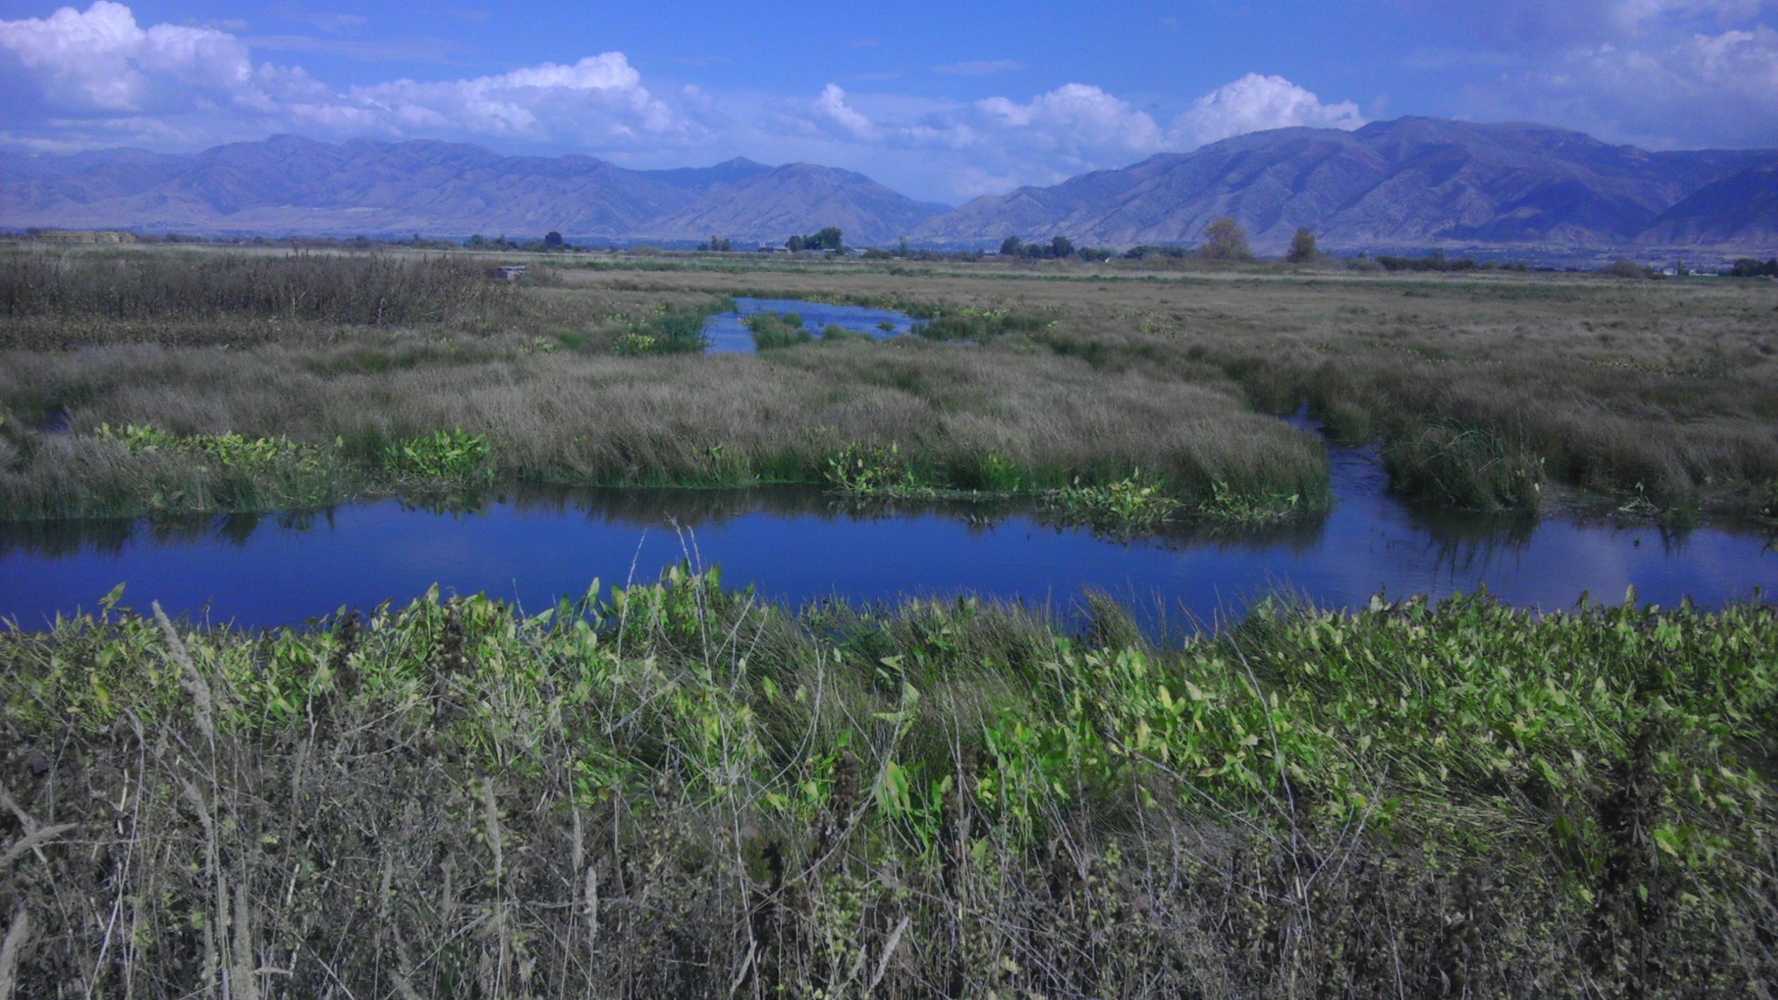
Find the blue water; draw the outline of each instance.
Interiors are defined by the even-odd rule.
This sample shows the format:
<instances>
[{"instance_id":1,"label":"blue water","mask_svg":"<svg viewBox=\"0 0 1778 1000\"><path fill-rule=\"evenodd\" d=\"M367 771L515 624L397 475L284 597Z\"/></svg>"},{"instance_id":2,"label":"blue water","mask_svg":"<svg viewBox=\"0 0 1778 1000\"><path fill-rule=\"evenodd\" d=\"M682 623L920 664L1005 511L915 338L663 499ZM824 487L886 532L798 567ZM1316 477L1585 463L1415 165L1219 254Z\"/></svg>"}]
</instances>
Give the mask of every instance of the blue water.
<instances>
[{"instance_id":1,"label":"blue water","mask_svg":"<svg viewBox=\"0 0 1778 1000\"><path fill-rule=\"evenodd\" d=\"M756 349L752 335L743 322L746 317L759 313L795 313L802 317L805 328L818 336L827 325L837 325L854 332L867 334L878 340L910 333L917 322L911 317L898 311L858 306L835 305L802 300L740 297L735 299L737 310L712 316L706 321L704 332L711 342L707 353L754 353ZM885 332L878 324L889 322L893 329Z\"/></svg>"},{"instance_id":2,"label":"blue water","mask_svg":"<svg viewBox=\"0 0 1778 1000\"><path fill-rule=\"evenodd\" d=\"M144 608L155 598L172 614L259 626L296 623L339 609L412 599L436 581L446 593L487 592L539 610L561 596L579 597L596 577L608 585L650 580L681 558L721 567L726 584L756 584L763 597L797 603L834 597L866 602L969 593L1043 606L1066 617L1089 588L1129 601L1146 623L1173 628L1238 614L1255 598L1283 590L1328 607L1362 607L1374 593L1442 595L1484 587L1514 604L1551 610L1572 605L1582 593L1615 604L1633 584L1641 601L1671 605L1688 596L1706 607L1778 592L1778 556L1761 530L1708 527L1677 533L1646 524L1624 526L1559 517L1531 521L1416 509L1388 494L1372 456L1360 449L1333 453L1336 505L1327 516L1246 533L1184 528L1128 543L1049 523L1029 505L862 505L813 490L557 492L512 494L465 514L413 508L394 501L350 505L311 515L214 517L173 522L117 521L0 524L0 613L29 629L76 608L90 608L118 582L128 584L124 604Z\"/></svg>"}]
</instances>

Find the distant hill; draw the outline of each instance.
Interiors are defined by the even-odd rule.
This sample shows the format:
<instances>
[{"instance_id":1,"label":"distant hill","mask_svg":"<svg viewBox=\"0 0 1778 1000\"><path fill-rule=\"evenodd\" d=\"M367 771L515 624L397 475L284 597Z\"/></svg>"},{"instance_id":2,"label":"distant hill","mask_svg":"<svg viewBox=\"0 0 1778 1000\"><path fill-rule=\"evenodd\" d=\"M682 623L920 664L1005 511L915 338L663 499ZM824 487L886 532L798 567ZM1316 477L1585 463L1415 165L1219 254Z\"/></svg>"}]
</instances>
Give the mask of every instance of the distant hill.
<instances>
[{"instance_id":1,"label":"distant hill","mask_svg":"<svg viewBox=\"0 0 1778 1000\"><path fill-rule=\"evenodd\" d=\"M909 234L927 220L949 210L946 205L913 201L856 172L799 163L754 172L708 189L686 208L648 225L648 234L659 238L700 239L716 233L744 240L776 241L793 232L810 232L828 224L840 227L848 240L860 243L889 243Z\"/></svg>"},{"instance_id":2,"label":"distant hill","mask_svg":"<svg viewBox=\"0 0 1778 1000\"><path fill-rule=\"evenodd\" d=\"M1711 245L1774 246L1773 234L1778 232L1778 162L1746 170L1706 185L1662 213L1647 233L1651 239L1670 245L1700 244Z\"/></svg>"},{"instance_id":3,"label":"distant hill","mask_svg":"<svg viewBox=\"0 0 1778 1000\"><path fill-rule=\"evenodd\" d=\"M337 234L485 234L535 237L553 229L571 237L627 239L704 239L713 235L774 242L836 224L853 243L893 242L947 207L912 201L855 172L804 164L770 167L740 158L704 168L631 170L591 157L508 157L472 145L429 142L327 144L288 135L262 141L224 145L183 157L123 149L50 157L0 157L0 225L82 228L118 227L211 232Z\"/></svg>"},{"instance_id":4,"label":"distant hill","mask_svg":"<svg viewBox=\"0 0 1778 1000\"><path fill-rule=\"evenodd\" d=\"M0 226L164 230L223 233L502 235L535 237L554 229L572 238L689 241L715 236L768 243L835 224L853 244L991 245L1012 234L1031 241L1063 235L1080 244L1198 243L1209 221L1228 214L1240 219L1262 252L1280 252L1298 227L1309 227L1327 248L1476 244L1537 244L1605 248L1646 244L1778 249L1778 150L1649 152L1550 127L1404 118L1349 131L1296 128L1241 135L1186 154L1161 154L1127 167L974 200L955 210L905 197L854 171L801 163L772 167L741 158L698 169L633 170L588 156L507 157L473 145L430 142L328 144L288 135L180 156L121 149L56 156L0 155Z\"/></svg>"},{"instance_id":5,"label":"distant hill","mask_svg":"<svg viewBox=\"0 0 1778 1000\"><path fill-rule=\"evenodd\" d=\"M1555 243L1610 246L1652 241L1778 243L1778 220L1769 212L1736 226L1737 204L1761 196L1758 170L1778 163L1778 150L1655 153L1600 142L1581 133L1532 125L1486 125L1422 118L1403 118L1350 131L1298 128L1253 133L1212 144L1190 154L1160 154L1126 168L1085 174L1056 185L977 199L922 226L914 238L937 243L994 242L1009 234L1036 240L1064 234L1075 241L1116 245L1199 242L1209 221L1228 214L1240 220L1261 250L1281 250L1300 225L1313 229L1328 246L1411 245L1450 241L1476 243ZM1706 199L1718 221L1690 226L1665 214L1720 184L1731 185Z\"/></svg>"}]
</instances>

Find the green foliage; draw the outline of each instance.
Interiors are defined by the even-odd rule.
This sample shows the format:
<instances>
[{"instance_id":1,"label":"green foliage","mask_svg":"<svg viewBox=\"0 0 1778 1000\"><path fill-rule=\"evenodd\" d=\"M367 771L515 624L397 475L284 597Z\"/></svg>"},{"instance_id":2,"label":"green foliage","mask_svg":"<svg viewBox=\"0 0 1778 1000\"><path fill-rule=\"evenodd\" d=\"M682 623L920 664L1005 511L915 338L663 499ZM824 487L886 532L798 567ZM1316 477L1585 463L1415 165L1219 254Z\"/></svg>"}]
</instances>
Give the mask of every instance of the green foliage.
<instances>
[{"instance_id":1,"label":"green foliage","mask_svg":"<svg viewBox=\"0 0 1778 1000\"><path fill-rule=\"evenodd\" d=\"M1212 493L1209 499L1198 504L1193 510L1198 516L1224 522L1247 525L1255 525L1283 520L1302 513L1306 506L1301 495L1296 493L1243 493L1235 491L1225 482L1218 480L1211 483Z\"/></svg>"},{"instance_id":2,"label":"green foliage","mask_svg":"<svg viewBox=\"0 0 1778 1000\"><path fill-rule=\"evenodd\" d=\"M46 830L0 869L0 892L40 930L12 971L25 995L51 995L72 969L102 987L132 977L154 995L200 995L231 963L203 956L284 947L274 982L300 996L435 976L455 995L504 996L519 981L537 995L722 995L758 953L762 994L819 995L857 965L881 964L889 996L982 995L1010 984L1013 995L1191 995L1211 982L1254 997L1336 985L1434 996L1459 973L1475 995L1690 994L1755 995L1777 970L1767 947L1778 727L1778 619L1771 608L1599 607L1536 615L1477 596L1326 614L1263 602L1242 625L1162 650L1115 626L1087 642L1013 611L970 601L790 611L678 566L660 579L526 613L484 596L423 599L269 633L174 626L124 609L122 588L45 632L0 631L0 739L10 810ZM349 916L374 912L391 940L427 942L427 951L340 940ZM109 953L105 904L122 907L130 948ZM1472 921L1488 935L1453 959ZM234 987L273 973L240 964Z\"/></svg>"},{"instance_id":3,"label":"green foliage","mask_svg":"<svg viewBox=\"0 0 1778 1000\"><path fill-rule=\"evenodd\" d=\"M459 428L444 429L395 443L388 447L383 456L385 466L399 475L457 482L485 482L492 479L493 471L489 461L491 449L488 441L484 436L467 432Z\"/></svg>"},{"instance_id":4,"label":"green foliage","mask_svg":"<svg viewBox=\"0 0 1778 1000\"><path fill-rule=\"evenodd\" d=\"M137 457L171 453L200 459L215 474L207 484L215 501L226 509L262 509L275 506L312 507L333 499L346 479L337 447L331 449L282 437L249 437L236 433L177 435L151 425L128 424L118 428L102 423L95 436L102 441L115 442ZM180 492L154 491L148 498L151 511L207 508L199 496Z\"/></svg>"},{"instance_id":5,"label":"green foliage","mask_svg":"<svg viewBox=\"0 0 1778 1000\"><path fill-rule=\"evenodd\" d=\"M630 323L630 328L618 341L618 353L628 355L686 353L703 352L708 346L708 338L703 332L708 316L726 307L726 303L716 302L702 307L675 307L663 304L646 318Z\"/></svg>"},{"instance_id":6,"label":"green foliage","mask_svg":"<svg viewBox=\"0 0 1778 1000\"><path fill-rule=\"evenodd\" d=\"M829 485L842 492L861 495L900 496L919 496L935 492L937 486L919 474L896 442L885 445L853 444L827 459L826 478Z\"/></svg>"},{"instance_id":7,"label":"green foliage","mask_svg":"<svg viewBox=\"0 0 1778 1000\"><path fill-rule=\"evenodd\" d=\"M787 248L794 252L807 250L812 251L826 251L837 252L843 249L843 231L837 227L828 226L810 235L792 235L786 242Z\"/></svg>"},{"instance_id":8,"label":"green foliage","mask_svg":"<svg viewBox=\"0 0 1778 1000\"><path fill-rule=\"evenodd\" d=\"M649 335L637 333L626 333L620 337L616 344L615 352L621 356L638 356L656 353L657 339Z\"/></svg>"},{"instance_id":9,"label":"green foliage","mask_svg":"<svg viewBox=\"0 0 1778 1000\"><path fill-rule=\"evenodd\" d=\"M1164 482L1137 469L1124 478L1100 484L1083 484L1078 480L1068 487L1050 492L1045 499L1048 510L1065 520L1087 524L1099 529L1125 533L1154 530L1169 520L1181 507L1180 501L1169 495Z\"/></svg>"},{"instance_id":10,"label":"green foliage","mask_svg":"<svg viewBox=\"0 0 1778 1000\"><path fill-rule=\"evenodd\" d=\"M801 316L795 313L757 313L746 317L745 324L751 333L757 349L761 351L779 349L809 343L815 339L813 334L808 331Z\"/></svg>"}]
</instances>

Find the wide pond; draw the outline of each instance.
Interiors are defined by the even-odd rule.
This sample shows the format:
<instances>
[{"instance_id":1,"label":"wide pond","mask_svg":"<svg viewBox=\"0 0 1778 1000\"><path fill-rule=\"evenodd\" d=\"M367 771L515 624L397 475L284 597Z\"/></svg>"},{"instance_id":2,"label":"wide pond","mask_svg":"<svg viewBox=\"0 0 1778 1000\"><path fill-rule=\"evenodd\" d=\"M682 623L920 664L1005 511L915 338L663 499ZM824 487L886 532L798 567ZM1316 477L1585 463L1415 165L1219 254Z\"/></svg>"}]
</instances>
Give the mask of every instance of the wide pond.
<instances>
[{"instance_id":1,"label":"wide pond","mask_svg":"<svg viewBox=\"0 0 1778 1000\"><path fill-rule=\"evenodd\" d=\"M736 310L713 315L706 321L703 331L709 340L708 353L755 353L756 349L752 334L745 324L746 318L758 313L791 313L802 317L804 328L817 337L828 325L837 325L849 331L868 335L879 340L910 333L918 321L899 311L868 307L830 304L803 300L736 297Z\"/></svg>"},{"instance_id":2,"label":"wide pond","mask_svg":"<svg viewBox=\"0 0 1778 1000\"><path fill-rule=\"evenodd\" d=\"M125 604L142 608L156 598L171 613L258 626L295 623L336 610L411 599L436 582L447 593L486 592L540 610L560 596L579 597L596 577L608 585L655 579L664 567L682 559L721 567L727 584L755 584L763 597L797 603L837 597L860 601L967 594L1025 602L1070 616L1087 590L1101 590L1131 603L1148 626L1170 630L1235 614L1266 593L1287 592L1325 606L1362 607L1374 593L1443 595L1482 587L1515 604L1551 609L1572 605L1582 593L1615 604L1633 584L1642 601L1672 604L1688 596L1706 607L1778 592L1778 556L1762 529L1712 526L1681 532L1560 517L1532 521L1419 510L1389 495L1371 453L1340 449L1332 454L1336 503L1328 515L1255 531L1179 529L1126 542L1051 523L1032 505L862 504L813 490L703 491L545 491L508 494L470 511L441 511L389 501L347 505L322 512L159 521L97 521L0 524L0 614L29 629L78 607L90 609L119 582L127 584Z\"/></svg>"}]
</instances>

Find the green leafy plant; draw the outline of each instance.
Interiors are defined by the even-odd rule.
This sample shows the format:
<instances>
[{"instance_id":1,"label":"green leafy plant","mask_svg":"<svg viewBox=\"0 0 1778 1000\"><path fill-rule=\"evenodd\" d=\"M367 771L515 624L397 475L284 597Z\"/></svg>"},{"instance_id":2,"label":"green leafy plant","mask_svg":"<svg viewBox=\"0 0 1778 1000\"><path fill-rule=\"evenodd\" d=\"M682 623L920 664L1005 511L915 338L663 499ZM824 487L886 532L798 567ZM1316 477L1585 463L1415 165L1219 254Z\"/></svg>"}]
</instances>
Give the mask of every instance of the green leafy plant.
<instances>
[{"instance_id":1,"label":"green leafy plant","mask_svg":"<svg viewBox=\"0 0 1778 1000\"><path fill-rule=\"evenodd\" d=\"M1077 479L1068 487L1052 491L1045 498L1046 508L1065 521L1083 523L1100 529L1122 532L1152 530L1167 522L1183 505L1166 491L1166 484L1157 477L1145 474L1139 468L1124 478L1098 484L1086 484Z\"/></svg>"},{"instance_id":2,"label":"green leafy plant","mask_svg":"<svg viewBox=\"0 0 1778 1000\"><path fill-rule=\"evenodd\" d=\"M1195 515L1220 521L1249 525L1260 524L1286 519L1302 511L1302 495L1295 493L1238 493L1221 480L1212 481L1212 497L1193 508Z\"/></svg>"},{"instance_id":3,"label":"green leafy plant","mask_svg":"<svg viewBox=\"0 0 1778 1000\"><path fill-rule=\"evenodd\" d=\"M918 473L896 442L885 445L852 444L828 459L825 474L828 484L842 492L861 495L912 496L933 493L937 488Z\"/></svg>"},{"instance_id":4,"label":"green leafy plant","mask_svg":"<svg viewBox=\"0 0 1778 1000\"><path fill-rule=\"evenodd\" d=\"M485 481L492 478L493 471L489 463L490 445L485 436L469 433L458 427L408 439L390 445L384 454L384 464L398 474L432 479L462 481Z\"/></svg>"}]
</instances>

